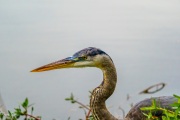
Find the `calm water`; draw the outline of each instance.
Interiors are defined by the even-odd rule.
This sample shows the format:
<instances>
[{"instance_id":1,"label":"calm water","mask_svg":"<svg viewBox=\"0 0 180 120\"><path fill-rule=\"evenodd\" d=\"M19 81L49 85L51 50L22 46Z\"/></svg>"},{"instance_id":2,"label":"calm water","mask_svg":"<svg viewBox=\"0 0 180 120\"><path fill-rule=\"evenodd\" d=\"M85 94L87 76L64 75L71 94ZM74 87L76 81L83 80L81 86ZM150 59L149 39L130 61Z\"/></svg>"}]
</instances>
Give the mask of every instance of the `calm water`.
<instances>
[{"instance_id":1,"label":"calm water","mask_svg":"<svg viewBox=\"0 0 180 120\"><path fill-rule=\"evenodd\" d=\"M93 0L89 1L81 0L60 0L48 1L50 0L12 1L5 0L0 2L0 67L0 91L7 108L11 110L15 107L27 97L30 99L31 103L35 103L35 114L43 116L43 120L49 120L55 118L58 120L66 120L70 115L73 120L84 117L83 111L78 109L78 105L72 105L64 100L72 91L76 98L85 104L89 104L89 91L101 83L102 77L101 71L95 68L71 69L58 70L40 73L30 73L29 71L42 65L70 56L81 49L91 46L100 48L109 54L113 59L117 69L118 75L118 81L116 90L112 97L107 102L107 106L112 113L117 116L122 115L118 107L120 106L128 111L131 102L135 103L147 97L165 95L179 94L180 74L180 2L177 0L169 1L165 0L151 1L145 1L141 0L135 1L131 0L121 1ZM168 85L161 91L152 95L138 95L138 92L151 85L164 81ZM127 93L133 96L127 103L126 99Z\"/></svg>"}]
</instances>

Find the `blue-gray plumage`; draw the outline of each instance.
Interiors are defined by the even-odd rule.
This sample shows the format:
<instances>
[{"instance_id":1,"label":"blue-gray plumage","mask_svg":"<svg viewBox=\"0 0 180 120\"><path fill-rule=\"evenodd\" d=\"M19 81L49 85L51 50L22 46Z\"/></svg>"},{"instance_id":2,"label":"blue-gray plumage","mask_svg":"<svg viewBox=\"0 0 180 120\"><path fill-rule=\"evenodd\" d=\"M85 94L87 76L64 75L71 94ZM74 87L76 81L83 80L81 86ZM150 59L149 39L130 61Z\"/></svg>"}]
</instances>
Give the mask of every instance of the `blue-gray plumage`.
<instances>
[{"instance_id":1,"label":"blue-gray plumage","mask_svg":"<svg viewBox=\"0 0 180 120\"><path fill-rule=\"evenodd\" d=\"M107 54L103 51L97 48L91 47L82 50L76 53L71 57L70 57L54 62L32 70L32 72L39 72L51 70L56 69L67 68L71 68L92 67L96 67L102 70L103 74L103 80L102 84L101 84L93 90L91 97L90 104L90 108L92 112L92 114L95 120L119 120L116 118L107 110L105 102L113 93L115 89L116 85L117 79L116 69L112 60L108 54ZM129 120L145 120L146 118L140 109L141 107L150 106L151 104L151 99L146 99L138 103L133 107L131 109L127 115L124 119ZM171 109L170 104L178 100L173 97L157 97L159 98L155 98L159 106L164 107L168 109ZM153 113L153 115L158 117L162 116L162 111L158 111L155 113Z\"/></svg>"},{"instance_id":2,"label":"blue-gray plumage","mask_svg":"<svg viewBox=\"0 0 180 120\"><path fill-rule=\"evenodd\" d=\"M81 50L73 55L74 56L78 56L76 57L80 56L84 56L84 55L88 56L92 56L101 55L103 54L107 55L105 52L99 49L93 47L89 47L87 48L86 48L82 50Z\"/></svg>"}]
</instances>

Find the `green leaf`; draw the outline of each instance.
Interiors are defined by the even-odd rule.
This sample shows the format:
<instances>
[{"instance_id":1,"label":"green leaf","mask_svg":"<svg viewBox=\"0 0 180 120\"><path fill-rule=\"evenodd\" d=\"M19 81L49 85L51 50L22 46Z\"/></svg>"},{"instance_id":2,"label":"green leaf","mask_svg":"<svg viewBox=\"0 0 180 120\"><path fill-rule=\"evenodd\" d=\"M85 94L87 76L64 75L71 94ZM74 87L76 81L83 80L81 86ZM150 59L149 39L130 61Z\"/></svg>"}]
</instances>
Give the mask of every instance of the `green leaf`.
<instances>
[{"instance_id":1,"label":"green leaf","mask_svg":"<svg viewBox=\"0 0 180 120\"><path fill-rule=\"evenodd\" d=\"M157 108L157 104L155 99L152 99L152 106L156 109Z\"/></svg>"},{"instance_id":2,"label":"green leaf","mask_svg":"<svg viewBox=\"0 0 180 120\"><path fill-rule=\"evenodd\" d=\"M22 104L22 107L26 109L27 109L29 102L28 103L28 98L26 98Z\"/></svg>"},{"instance_id":3,"label":"green leaf","mask_svg":"<svg viewBox=\"0 0 180 120\"><path fill-rule=\"evenodd\" d=\"M12 113L8 110L8 113L10 117L12 117Z\"/></svg>"},{"instance_id":4,"label":"green leaf","mask_svg":"<svg viewBox=\"0 0 180 120\"><path fill-rule=\"evenodd\" d=\"M74 95L71 93L70 99L73 100L74 100Z\"/></svg>"},{"instance_id":5,"label":"green leaf","mask_svg":"<svg viewBox=\"0 0 180 120\"><path fill-rule=\"evenodd\" d=\"M34 107L31 107L31 113L33 113L34 109Z\"/></svg>"},{"instance_id":6,"label":"green leaf","mask_svg":"<svg viewBox=\"0 0 180 120\"><path fill-rule=\"evenodd\" d=\"M22 115L22 113L20 108L15 108L15 114L20 115Z\"/></svg>"},{"instance_id":7,"label":"green leaf","mask_svg":"<svg viewBox=\"0 0 180 120\"><path fill-rule=\"evenodd\" d=\"M2 120L4 116L4 114L2 113L0 113L0 119Z\"/></svg>"},{"instance_id":8,"label":"green leaf","mask_svg":"<svg viewBox=\"0 0 180 120\"><path fill-rule=\"evenodd\" d=\"M71 103L76 103L76 100L71 100Z\"/></svg>"},{"instance_id":9,"label":"green leaf","mask_svg":"<svg viewBox=\"0 0 180 120\"><path fill-rule=\"evenodd\" d=\"M66 102L67 101L71 100L71 98L65 98Z\"/></svg>"},{"instance_id":10,"label":"green leaf","mask_svg":"<svg viewBox=\"0 0 180 120\"><path fill-rule=\"evenodd\" d=\"M178 99L180 99L180 96L173 94L175 95L172 95Z\"/></svg>"}]
</instances>

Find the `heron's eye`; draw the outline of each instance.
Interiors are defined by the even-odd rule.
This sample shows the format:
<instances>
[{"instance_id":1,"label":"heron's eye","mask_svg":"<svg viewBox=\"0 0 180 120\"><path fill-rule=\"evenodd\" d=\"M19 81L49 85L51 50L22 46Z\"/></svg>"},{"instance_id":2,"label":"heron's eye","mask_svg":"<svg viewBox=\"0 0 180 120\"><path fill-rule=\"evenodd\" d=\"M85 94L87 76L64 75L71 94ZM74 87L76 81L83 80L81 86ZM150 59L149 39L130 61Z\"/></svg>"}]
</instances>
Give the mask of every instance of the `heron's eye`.
<instances>
[{"instance_id":1,"label":"heron's eye","mask_svg":"<svg viewBox=\"0 0 180 120\"><path fill-rule=\"evenodd\" d=\"M87 56L82 56L78 58L81 60L86 60L87 58Z\"/></svg>"}]
</instances>

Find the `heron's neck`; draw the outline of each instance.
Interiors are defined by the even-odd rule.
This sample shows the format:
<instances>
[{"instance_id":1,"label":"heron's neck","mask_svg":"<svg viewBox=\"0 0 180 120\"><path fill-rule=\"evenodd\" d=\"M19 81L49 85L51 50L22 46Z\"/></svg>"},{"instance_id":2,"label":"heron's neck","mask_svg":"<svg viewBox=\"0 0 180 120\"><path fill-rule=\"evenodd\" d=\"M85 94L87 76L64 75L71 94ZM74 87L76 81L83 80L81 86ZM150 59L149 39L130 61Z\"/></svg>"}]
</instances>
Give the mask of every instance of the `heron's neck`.
<instances>
[{"instance_id":1,"label":"heron's neck","mask_svg":"<svg viewBox=\"0 0 180 120\"><path fill-rule=\"evenodd\" d=\"M114 62L109 62L107 65L107 63L102 66L101 68L103 72L103 80L102 84L98 86L98 87L93 90L90 103L91 110L93 115L95 119L96 120L118 120L107 110L105 102L112 94L114 91L116 84L117 80L117 76L115 67L113 63Z\"/></svg>"}]
</instances>

